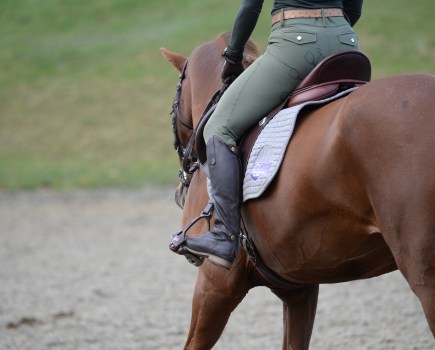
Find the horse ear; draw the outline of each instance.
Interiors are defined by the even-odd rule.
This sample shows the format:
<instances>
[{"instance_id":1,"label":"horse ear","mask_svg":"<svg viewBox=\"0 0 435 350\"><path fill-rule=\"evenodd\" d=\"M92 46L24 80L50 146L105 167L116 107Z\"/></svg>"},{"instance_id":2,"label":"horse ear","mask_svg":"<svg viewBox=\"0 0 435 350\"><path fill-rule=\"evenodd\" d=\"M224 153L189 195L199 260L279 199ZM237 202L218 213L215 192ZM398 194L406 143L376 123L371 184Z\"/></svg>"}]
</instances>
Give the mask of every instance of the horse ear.
<instances>
[{"instance_id":1,"label":"horse ear","mask_svg":"<svg viewBox=\"0 0 435 350\"><path fill-rule=\"evenodd\" d=\"M182 71L186 58L183 56L179 54L170 51L165 48L160 48L160 50L163 56L180 72Z\"/></svg>"}]
</instances>

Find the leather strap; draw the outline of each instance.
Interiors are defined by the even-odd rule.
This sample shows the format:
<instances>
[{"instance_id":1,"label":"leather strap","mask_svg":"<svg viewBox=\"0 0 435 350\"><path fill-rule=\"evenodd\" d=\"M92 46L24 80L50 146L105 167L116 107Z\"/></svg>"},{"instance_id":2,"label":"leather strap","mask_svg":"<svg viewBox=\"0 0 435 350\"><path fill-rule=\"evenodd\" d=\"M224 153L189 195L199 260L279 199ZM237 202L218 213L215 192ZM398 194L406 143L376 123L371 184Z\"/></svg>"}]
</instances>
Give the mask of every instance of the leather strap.
<instances>
[{"instance_id":1,"label":"leather strap","mask_svg":"<svg viewBox=\"0 0 435 350\"><path fill-rule=\"evenodd\" d=\"M339 8L328 8L326 9L316 9L294 10L289 10L281 11L277 13L272 16L272 25L283 20L298 18L321 18L326 17L343 16L343 11Z\"/></svg>"}]
</instances>

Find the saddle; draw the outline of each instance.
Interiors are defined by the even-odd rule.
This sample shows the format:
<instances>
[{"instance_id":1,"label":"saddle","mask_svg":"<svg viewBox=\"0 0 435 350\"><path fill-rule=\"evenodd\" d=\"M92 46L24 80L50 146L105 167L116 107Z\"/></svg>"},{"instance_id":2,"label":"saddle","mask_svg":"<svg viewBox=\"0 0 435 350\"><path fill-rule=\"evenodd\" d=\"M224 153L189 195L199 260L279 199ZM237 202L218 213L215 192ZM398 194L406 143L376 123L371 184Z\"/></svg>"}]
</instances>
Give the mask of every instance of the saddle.
<instances>
[{"instance_id":1,"label":"saddle","mask_svg":"<svg viewBox=\"0 0 435 350\"><path fill-rule=\"evenodd\" d=\"M240 145L244 165L246 163L253 145L261 131L267 124L281 109L291 107L309 101L319 101L333 96L345 90L355 87L361 86L370 81L371 75L371 65L367 56L358 51L343 51L329 56L324 59L308 74L283 103L273 109L262 121L247 132L241 141ZM209 118L212 114L222 92L218 91L213 97L206 110L197 127L195 141L196 153L200 162L204 164L206 160L206 147L203 135L204 128Z\"/></svg>"}]
</instances>

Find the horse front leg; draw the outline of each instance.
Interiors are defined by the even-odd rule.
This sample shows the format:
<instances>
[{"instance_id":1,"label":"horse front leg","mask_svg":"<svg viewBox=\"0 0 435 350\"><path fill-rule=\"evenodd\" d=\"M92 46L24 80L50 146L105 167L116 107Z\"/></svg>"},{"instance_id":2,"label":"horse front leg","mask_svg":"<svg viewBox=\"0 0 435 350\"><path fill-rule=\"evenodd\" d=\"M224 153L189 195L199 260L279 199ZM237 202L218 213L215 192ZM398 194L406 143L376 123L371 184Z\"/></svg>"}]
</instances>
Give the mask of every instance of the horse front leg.
<instances>
[{"instance_id":1,"label":"horse front leg","mask_svg":"<svg viewBox=\"0 0 435 350\"><path fill-rule=\"evenodd\" d=\"M249 272L246 267L244 254L239 254L234 262L230 271L223 269L212 264L207 261L199 268L194 293L192 304L192 317L187 341L184 348L193 350L211 349L218 340L222 333L232 312L243 299L246 295L250 288L254 286L249 279Z\"/></svg>"},{"instance_id":2,"label":"horse front leg","mask_svg":"<svg viewBox=\"0 0 435 350\"><path fill-rule=\"evenodd\" d=\"M284 327L283 350L304 350L309 348L310 341L316 313L319 289L319 285L311 285L289 290L283 289L272 289L273 293L277 295L283 302L283 315Z\"/></svg>"}]
</instances>

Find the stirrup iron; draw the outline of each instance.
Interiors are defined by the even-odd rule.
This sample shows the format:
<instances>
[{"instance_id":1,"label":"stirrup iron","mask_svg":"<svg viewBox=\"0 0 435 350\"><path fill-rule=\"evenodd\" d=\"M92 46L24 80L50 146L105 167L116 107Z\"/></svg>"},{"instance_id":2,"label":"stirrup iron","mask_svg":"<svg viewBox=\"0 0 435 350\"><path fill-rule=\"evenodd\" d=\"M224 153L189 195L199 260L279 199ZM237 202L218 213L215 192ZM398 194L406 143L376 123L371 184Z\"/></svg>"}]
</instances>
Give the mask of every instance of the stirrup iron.
<instances>
[{"instance_id":1,"label":"stirrup iron","mask_svg":"<svg viewBox=\"0 0 435 350\"><path fill-rule=\"evenodd\" d=\"M189 230L199 221L203 219L207 220L208 229L209 231L211 226L210 222L214 209L214 204L210 201L205 207L199 216L198 216L192 220L184 227L178 232L172 233L172 239L169 245L169 248L171 251L180 255L184 255L188 261L190 263L197 267L201 265L205 258L201 256L196 255L189 251L185 248L186 244L186 235Z\"/></svg>"}]
</instances>

